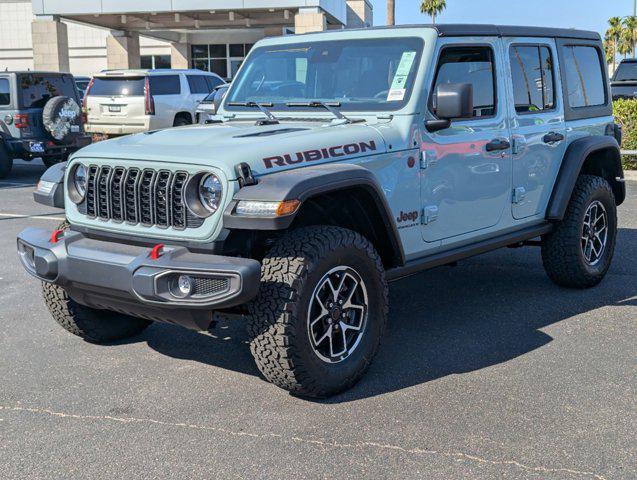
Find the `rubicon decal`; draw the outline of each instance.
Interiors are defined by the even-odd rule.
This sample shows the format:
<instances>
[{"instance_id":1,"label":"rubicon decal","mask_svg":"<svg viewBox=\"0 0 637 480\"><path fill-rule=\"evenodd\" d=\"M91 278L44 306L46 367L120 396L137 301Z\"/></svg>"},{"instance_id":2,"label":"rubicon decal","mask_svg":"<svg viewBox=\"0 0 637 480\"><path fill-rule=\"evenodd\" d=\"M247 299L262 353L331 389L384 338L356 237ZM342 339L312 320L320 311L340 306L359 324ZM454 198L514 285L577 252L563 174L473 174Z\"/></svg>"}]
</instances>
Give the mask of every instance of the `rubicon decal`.
<instances>
[{"instance_id":1,"label":"rubicon decal","mask_svg":"<svg viewBox=\"0 0 637 480\"><path fill-rule=\"evenodd\" d=\"M370 151L376 151L377 149L375 141L371 140L368 142L362 142L336 146L287 154L269 157L263 159L266 168L281 167L298 164L304 162L310 162L327 159L342 157Z\"/></svg>"}]
</instances>

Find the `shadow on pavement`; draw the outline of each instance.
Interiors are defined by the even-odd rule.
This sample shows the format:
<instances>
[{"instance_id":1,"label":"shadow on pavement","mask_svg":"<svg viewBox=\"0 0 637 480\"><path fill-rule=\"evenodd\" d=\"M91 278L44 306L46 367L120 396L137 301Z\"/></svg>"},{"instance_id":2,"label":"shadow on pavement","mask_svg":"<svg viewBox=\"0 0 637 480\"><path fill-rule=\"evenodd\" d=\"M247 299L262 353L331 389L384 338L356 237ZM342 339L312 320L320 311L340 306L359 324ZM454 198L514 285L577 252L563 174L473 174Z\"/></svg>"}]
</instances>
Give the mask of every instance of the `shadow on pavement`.
<instances>
[{"instance_id":1,"label":"shadow on pavement","mask_svg":"<svg viewBox=\"0 0 637 480\"><path fill-rule=\"evenodd\" d=\"M30 162L26 162L21 160L15 160L12 170L8 177L0 180L0 189L22 188L36 185L40 178L45 173L46 169L41 160L37 159Z\"/></svg>"},{"instance_id":2,"label":"shadow on pavement","mask_svg":"<svg viewBox=\"0 0 637 480\"><path fill-rule=\"evenodd\" d=\"M560 288L551 283L542 268L538 250L527 252L503 250L461 263L459 267L443 267L394 283L390 290L390 311L388 328L379 353L366 376L349 391L322 402L331 403L347 402L400 390L450 375L470 372L505 362L537 349L553 340L540 329L577 315L607 306L637 305L637 282L631 281L637 270L637 259L630 254L631 246L637 244L637 229L620 229L614 264L627 278L619 282L609 278L591 290L573 290ZM144 341L156 351L175 358L191 360L251 375L259 375L250 355L247 343L248 339L243 320L222 320L211 336L168 325L157 324L132 341Z\"/></svg>"}]
</instances>

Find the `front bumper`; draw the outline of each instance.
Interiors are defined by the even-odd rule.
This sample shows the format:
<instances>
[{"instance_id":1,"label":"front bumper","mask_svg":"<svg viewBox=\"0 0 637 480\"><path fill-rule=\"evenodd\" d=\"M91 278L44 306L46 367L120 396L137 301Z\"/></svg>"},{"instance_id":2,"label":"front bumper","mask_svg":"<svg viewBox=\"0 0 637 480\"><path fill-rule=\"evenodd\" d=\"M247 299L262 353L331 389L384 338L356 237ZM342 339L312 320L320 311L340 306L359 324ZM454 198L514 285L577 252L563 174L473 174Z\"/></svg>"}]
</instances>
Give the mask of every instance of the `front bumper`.
<instances>
[{"instance_id":1,"label":"front bumper","mask_svg":"<svg viewBox=\"0 0 637 480\"><path fill-rule=\"evenodd\" d=\"M81 233L68 230L54 243L51 231L39 228L29 228L20 233L17 240L19 257L27 272L43 281L62 286L73 299L79 303L94 308L113 310L150 319L182 324L190 328L201 329L202 324L192 319L208 320L211 311L243 304L254 298L258 291L260 279L260 262L249 259L192 253L184 247L165 245L157 259L151 257L152 248L111 242L88 238ZM187 276L191 281L191 292L186 295L178 287L179 276Z\"/></svg>"}]
</instances>

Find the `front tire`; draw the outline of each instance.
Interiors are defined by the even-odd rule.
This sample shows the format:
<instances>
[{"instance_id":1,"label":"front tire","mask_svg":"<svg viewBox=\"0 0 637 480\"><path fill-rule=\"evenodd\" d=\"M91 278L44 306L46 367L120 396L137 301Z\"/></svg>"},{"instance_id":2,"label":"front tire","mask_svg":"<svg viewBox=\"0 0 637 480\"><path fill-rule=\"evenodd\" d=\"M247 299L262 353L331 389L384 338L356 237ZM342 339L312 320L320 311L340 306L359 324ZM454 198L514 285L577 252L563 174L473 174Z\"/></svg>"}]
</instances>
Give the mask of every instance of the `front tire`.
<instances>
[{"instance_id":1,"label":"front tire","mask_svg":"<svg viewBox=\"0 0 637 480\"><path fill-rule=\"evenodd\" d=\"M558 285L571 288L587 288L597 285L605 276L610 266L615 247L617 231L617 215L615 199L612 189L608 182L601 177L589 175L581 175L577 181L564 218L557 228L543 239L542 248L542 258L544 267L550 279Z\"/></svg>"},{"instance_id":2,"label":"front tire","mask_svg":"<svg viewBox=\"0 0 637 480\"><path fill-rule=\"evenodd\" d=\"M299 229L288 234L277 242L263 260L260 292L250 306L251 317L248 328L251 340L250 348L259 369L266 379L278 386L296 394L311 397L327 397L353 386L365 373L377 351L386 325L388 305L388 290L380 257L370 242L357 233L338 227L317 226Z\"/></svg>"}]
</instances>

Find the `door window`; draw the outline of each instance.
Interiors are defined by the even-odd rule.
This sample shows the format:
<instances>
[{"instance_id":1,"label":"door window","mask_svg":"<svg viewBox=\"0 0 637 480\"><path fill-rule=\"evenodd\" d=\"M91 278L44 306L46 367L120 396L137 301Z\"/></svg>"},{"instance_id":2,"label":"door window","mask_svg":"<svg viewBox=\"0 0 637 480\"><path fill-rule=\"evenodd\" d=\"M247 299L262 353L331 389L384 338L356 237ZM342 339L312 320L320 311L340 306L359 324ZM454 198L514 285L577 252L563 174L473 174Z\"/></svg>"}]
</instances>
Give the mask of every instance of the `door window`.
<instances>
[{"instance_id":1,"label":"door window","mask_svg":"<svg viewBox=\"0 0 637 480\"><path fill-rule=\"evenodd\" d=\"M542 46L512 46L509 53L516 113L530 113L553 109L555 105L553 66L551 53L548 47Z\"/></svg>"},{"instance_id":2,"label":"door window","mask_svg":"<svg viewBox=\"0 0 637 480\"><path fill-rule=\"evenodd\" d=\"M473 87L474 110L473 117L489 117L495 115L496 109L495 67L493 51L490 47L447 47L442 52L437 70L433 93L439 85L457 83L470 83ZM436 111L433 100L430 107L435 115Z\"/></svg>"},{"instance_id":3,"label":"door window","mask_svg":"<svg viewBox=\"0 0 637 480\"><path fill-rule=\"evenodd\" d=\"M564 58L569 105L573 108L599 106L606 104L606 91L599 51L595 47L589 46L577 46L572 45L564 47Z\"/></svg>"},{"instance_id":4,"label":"door window","mask_svg":"<svg viewBox=\"0 0 637 480\"><path fill-rule=\"evenodd\" d=\"M11 103L10 94L10 87L9 80L5 78L0 79L0 106L8 105Z\"/></svg>"},{"instance_id":5,"label":"door window","mask_svg":"<svg viewBox=\"0 0 637 480\"><path fill-rule=\"evenodd\" d=\"M191 94L206 94L210 92L205 76L201 75L188 75L187 77Z\"/></svg>"},{"instance_id":6,"label":"door window","mask_svg":"<svg viewBox=\"0 0 637 480\"><path fill-rule=\"evenodd\" d=\"M213 76L205 76L206 82L207 82L209 91L211 92L218 86L224 83L220 78Z\"/></svg>"}]
</instances>

